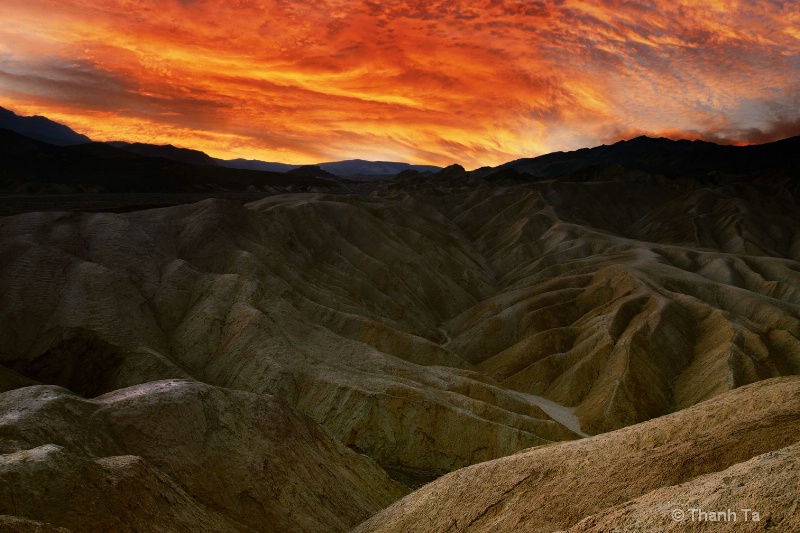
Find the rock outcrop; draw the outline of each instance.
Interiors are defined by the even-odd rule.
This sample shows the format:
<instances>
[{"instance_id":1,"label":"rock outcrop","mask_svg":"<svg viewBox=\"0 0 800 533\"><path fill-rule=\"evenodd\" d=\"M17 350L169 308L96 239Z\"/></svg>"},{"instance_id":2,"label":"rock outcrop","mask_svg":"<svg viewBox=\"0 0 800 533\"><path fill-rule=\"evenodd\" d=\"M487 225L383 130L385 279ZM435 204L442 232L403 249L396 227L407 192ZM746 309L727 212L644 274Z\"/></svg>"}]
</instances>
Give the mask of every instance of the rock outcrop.
<instances>
[{"instance_id":1,"label":"rock outcrop","mask_svg":"<svg viewBox=\"0 0 800 533\"><path fill-rule=\"evenodd\" d=\"M377 463L342 446L328 431L274 397L223 389L192 381L166 380L121 389L90 400L55 386L31 386L0 394L0 515L5 515L3 528L23 527L23 521L41 522L45 532L50 525L77 531L344 531L407 492L404 487L390 480Z\"/></svg>"}]
</instances>

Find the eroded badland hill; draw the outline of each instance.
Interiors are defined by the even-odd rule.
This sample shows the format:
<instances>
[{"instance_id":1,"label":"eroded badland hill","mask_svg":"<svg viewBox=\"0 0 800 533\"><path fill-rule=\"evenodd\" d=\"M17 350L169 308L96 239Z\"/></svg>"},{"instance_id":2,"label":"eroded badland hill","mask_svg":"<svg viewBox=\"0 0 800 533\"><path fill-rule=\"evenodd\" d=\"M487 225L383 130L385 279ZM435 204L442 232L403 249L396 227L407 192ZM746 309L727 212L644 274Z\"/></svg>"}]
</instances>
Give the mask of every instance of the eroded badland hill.
<instances>
[{"instance_id":1,"label":"eroded badland hill","mask_svg":"<svg viewBox=\"0 0 800 533\"><path fill-rule=\"evenodd\" d=\"M692 527L723 531L724 524L674 522L671 509L755 509L761 521L740 523L741 531L800 530L800 462L800 212L797 169L768 151L750 152L754 164L728 168L738 155L704 159L691 152L680 164L664 165L635 146L604 157L569 154L467 173L455 166L434 174L407 172L365 194L279 193L245 205L222 199L127 213L33 212L0 218L0 516L8 531L134 531L397 531L682 531ZM403 498L411 489L451 471Z\"/></svg>"}]
</instances>

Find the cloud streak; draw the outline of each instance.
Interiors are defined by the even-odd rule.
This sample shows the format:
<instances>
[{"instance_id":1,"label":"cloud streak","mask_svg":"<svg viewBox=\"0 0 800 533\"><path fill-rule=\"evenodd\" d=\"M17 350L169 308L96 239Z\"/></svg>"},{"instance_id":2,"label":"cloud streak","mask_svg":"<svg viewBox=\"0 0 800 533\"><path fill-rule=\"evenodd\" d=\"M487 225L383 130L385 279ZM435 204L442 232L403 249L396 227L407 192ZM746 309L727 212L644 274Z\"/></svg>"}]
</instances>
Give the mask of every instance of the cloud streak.
<instances>
[{"instance_id":1,"label":"cloud streak","mask_svg":"<svg viewBox=\"0 0 800 533\"><path fill-rule=\"evenodd\" d=\"M195 147L221 157L248 157L301 163L355 157L440 164L459 163L472 168L545 152L615 141L630 132L697 138L737 143L762 142L796 132L800 117L800 9L794 2L682 1L565 0L401 1L346 0L188 1L82 0L66 3L50 0L5 0L0 10L5 24L0 30L0 105L19 111L50 115L97 139L167 142Z\"/></svg>"}]
</instances>

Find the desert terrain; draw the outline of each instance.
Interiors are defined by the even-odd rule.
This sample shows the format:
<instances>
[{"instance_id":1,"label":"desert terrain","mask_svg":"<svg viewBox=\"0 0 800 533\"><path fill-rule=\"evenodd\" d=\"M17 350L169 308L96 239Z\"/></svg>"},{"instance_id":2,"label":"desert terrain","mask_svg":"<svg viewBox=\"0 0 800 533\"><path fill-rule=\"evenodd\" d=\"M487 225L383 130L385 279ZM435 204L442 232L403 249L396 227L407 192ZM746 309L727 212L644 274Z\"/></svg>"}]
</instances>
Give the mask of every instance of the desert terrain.
<instances>
[{"instance_id":1,"label":"desert terrain","mask_svg":"<svg viewBox=\"0 0 800 533\"><path fill-rule=\"evenodd\" d=\"M136 156L134 170L112 186L103 185L104 173L122 157L114 147L52 148L6 134L14 167L3 176L9 210L0 222L0 525L10 531L619 531L726 531L731 523L692 522L690 509L738 511L737 531L800 531L800 222L797 139L746 148L642 138L585 151L556 154L468 172L455 165L436 172L409 169L390 179L351 183L310 169L272 181L267 173L206 167L201 190L185 189L198 165ZM29 173L26 151L35 150L43 174L63 156L97 172L85 180L76 170L62 182ZM138 173L169 171L180 168L179 180L160 190L157 181L137 181ZM760 520L744 520L743 508L757 511ZM258 187L238 187L257 174ZM686 512L683 522L672 519L675 508Z\"/></svg>"}]
</instances>

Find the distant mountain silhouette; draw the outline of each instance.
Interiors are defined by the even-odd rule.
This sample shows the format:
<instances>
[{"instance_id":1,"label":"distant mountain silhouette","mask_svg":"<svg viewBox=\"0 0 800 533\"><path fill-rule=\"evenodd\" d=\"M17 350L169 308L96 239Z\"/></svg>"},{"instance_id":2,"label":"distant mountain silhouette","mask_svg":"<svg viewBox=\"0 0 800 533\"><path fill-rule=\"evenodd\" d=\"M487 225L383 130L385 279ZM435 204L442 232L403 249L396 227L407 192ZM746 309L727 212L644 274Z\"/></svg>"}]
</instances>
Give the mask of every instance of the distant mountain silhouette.
<instances>
[{"instance_id":1,"label":"distant mountain silhouette","mask_svg":"<svg viewBox=\"0 0 800 533\"><path fill-rule=\"evenodd\" d=\"M779 167L800 168L800 136L762 145L741 146L719 145L703 141L673 140L641 136L627 141L569 152L556 152L533 158L518 159L499 166L493 171L509 169L543 178L554 178L598 167L618 165L627 169L662 175L669 178L715 172L744 173ZM487 174L486 169L481 169L482 173Z\"/></svg>"},{"instance_id":2,"label":"distant mountain silhouette","mask_svg":"<svg viewBox=\"0 0 800 533\"><path fill-rule=\"evenodd\" d=\"M27 137L60 146L67 146L90 142L90 138L77 132L66 126L41 116L20 116L7 109L0 107L0 128L5 128L16 132Z\"/></svg>"},{"instance_id":3,"label":"distant mountain silhouette","mask_svg":"<svg viewBox=\"0 0 800 533\"><path fill-rule=\"evenodd\" d=\"M122 141L114 141L106 144L146 157L160 157L175 161L194 164L203 165L217 166L217 161L202 151L184 148L179 148L170 144L166 145L158 145L142 143L129 143Z\"/></svg>"},{"instance_id":4,"label":"distant mountain silhouette","mask_svg":"<svg viewBox=\"0 0 800 533\"><path fill-rule=\"evenodd\" d=\"M408 170L415 170L421 172L438 172L442 167L426 165L412 165L408 163L379 161L376 162L357 159L334 162L328 162L312 165L339 177L366 176L372 177L376 176L391 177ZM291 165L280 163L241 159L227 160L216 159L217 164L231 168L237 168L278 172L286 172L303 167L300 165Z\"/></svg>"},{"instance_id":5,"label":"distant mountain silhouette","mask_svg":"<svg viewBox=\"0 0 800 533\"><path fill-rule=\"evenodd\" d=\"M371 161L356 159L336 162L332 162L322 163L318 165L322 169L339 176L391 176L407 170L416 170L420 172L438 172L442 167L427 165L413 165L401 162Z\"/></svg>"},{"instance_id":6,"label":"distant mountain silhouette","mask_svg":"<svg viewBox=\"0 0 800 533\"><path fill-rule=\"evenodd\" d=\"M323 169L319 166L313 165L306 165L291 170L287 172L288 175L304 177L315 178L330 179L335 180L339 177L334 174Z\"/></svg>"},{"instance_id":7,"label":"distant mountain silhouette","mask_svg":"<svg viewBox=\"0 0 800 533\"><path fill-rule=\"evenodd\" d=\"M306 176L225 168L217 166L192 164L158 157L147 157L103 143L91 143L74 146L57 146L26 137L8 129L0 129L0 193L52 194L93 192L98 193L188 193L222 191L273 191L324 189L328 191L337 190L339 186L331 181Z\"/></svg>"},{"instance_id":8,"label":"distant mountain silhouette","mask_svg":"<svg viewBox=\"0 0 800 533\"><path fill-rule=\"evenodd\" d=\"M211 157L202 151L176 147L172 145L158 145L146 143L131 143L124 141L114 141L105 144L146 157L158 157L178 162L200 165L224 167L234 169L283 173L303 166L282 163L243 159L225 160ZM19 116L9 110L0 107L0 128L5 128L16 132L23 136L57 146L69 146L93 142L89 137L77 133L68 127L41 116L27 117ZM407 170L415 170L421 172L438 172L442 167L426 165L413 165L401 162L371 161L356 159L321 163L314 165L338 177L361 176L392 176Z\"/></svg>"},{"instance_id":9,"label":"distant mountain silhouette","mask_svg":"<svg viewBox=\"0 0 800 533\"><path fill-rule=\"evenodd\" d=\"M239 158L230 160L214 159L217 164L224 167L251 170L275 172L286 172L299 167L301 165L293 165L281 163L260 161L261 160L251 160Z\"/></svg>"}]
</instances>

